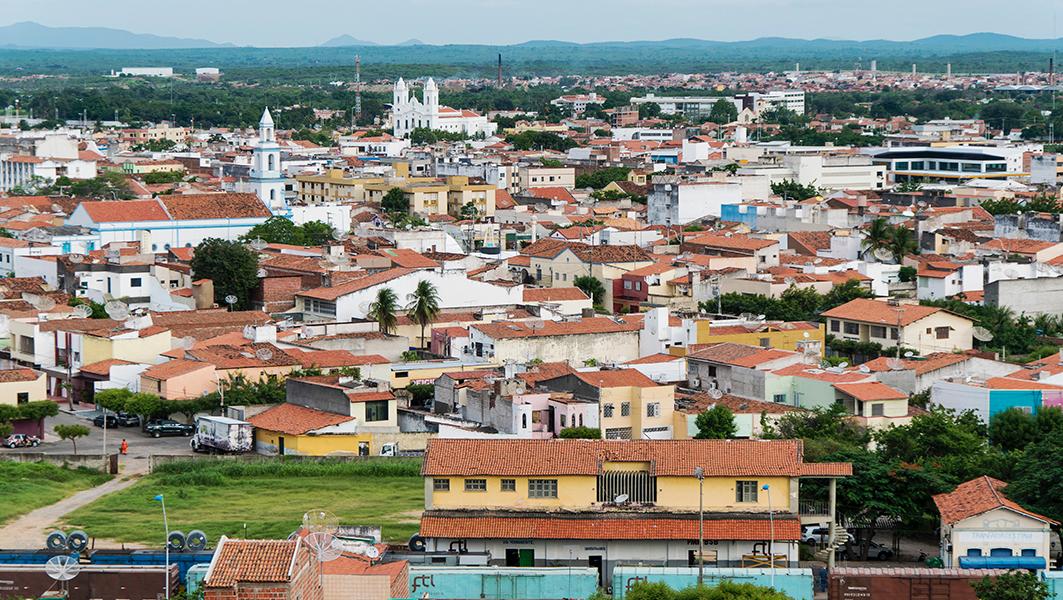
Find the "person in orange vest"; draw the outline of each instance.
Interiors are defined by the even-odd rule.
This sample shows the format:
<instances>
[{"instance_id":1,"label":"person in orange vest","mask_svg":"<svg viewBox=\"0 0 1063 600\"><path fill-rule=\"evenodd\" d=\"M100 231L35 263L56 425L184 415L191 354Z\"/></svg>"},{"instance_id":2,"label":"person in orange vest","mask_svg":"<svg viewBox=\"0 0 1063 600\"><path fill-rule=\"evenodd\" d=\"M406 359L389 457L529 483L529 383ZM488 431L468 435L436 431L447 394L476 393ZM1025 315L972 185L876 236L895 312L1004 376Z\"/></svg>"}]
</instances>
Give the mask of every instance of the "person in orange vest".
<instances>
[{"instance_id":1,"label":"person in orange vest","mask_svg":"<svg viewBox=\"0 0 1063 600\"><path fill-rule=\"evenodd\" d=\"M126 440L122 439L120 447L120 454L125 455L128 453L128 444Z\"/></svg>"}]
</instances>

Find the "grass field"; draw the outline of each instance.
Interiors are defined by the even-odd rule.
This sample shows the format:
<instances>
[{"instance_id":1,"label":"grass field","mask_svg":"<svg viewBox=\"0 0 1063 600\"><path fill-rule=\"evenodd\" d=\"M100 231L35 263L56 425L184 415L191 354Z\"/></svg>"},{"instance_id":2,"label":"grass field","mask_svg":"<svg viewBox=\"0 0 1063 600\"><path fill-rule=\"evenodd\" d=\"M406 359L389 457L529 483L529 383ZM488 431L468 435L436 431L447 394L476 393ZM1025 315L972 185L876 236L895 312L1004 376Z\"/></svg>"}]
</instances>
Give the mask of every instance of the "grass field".
<instances>
[{"instance_id":1,"label":"grass field","mask_svg":"<svg viewBox=\"0 0 1063 600\"><path fill-rule=\"evenodd\" d=\"M0 461L0 525L42 506L49 505L82 490L97 486L109 480L110 476L97 471L82 468L76 469L68 469L45 463L23 463Z\"/></svg>"},{"instance_id":2,"label":"grass field","mask_svg":"<svg viewBox=\"0 0 1063 600\"><path fill-rule=\"evenodd\" d=\"M380 526L386 541L405 541L417 530L424 501L423 480L419 473L421 462L417 459L384 459L353 462L305 463L278 459L248 462L224 460L176 462L162 466L131 487L107 496L68 515L63 525L84 529L92 536L122 542L162 545L164 534L160 505L152 499L161 493L165 498L170 531L203 530L212 542L222 536L256 538L284 538L297 529L305 512L319 509L335 513L341 524Z\"/></svg>"}]
</instances>

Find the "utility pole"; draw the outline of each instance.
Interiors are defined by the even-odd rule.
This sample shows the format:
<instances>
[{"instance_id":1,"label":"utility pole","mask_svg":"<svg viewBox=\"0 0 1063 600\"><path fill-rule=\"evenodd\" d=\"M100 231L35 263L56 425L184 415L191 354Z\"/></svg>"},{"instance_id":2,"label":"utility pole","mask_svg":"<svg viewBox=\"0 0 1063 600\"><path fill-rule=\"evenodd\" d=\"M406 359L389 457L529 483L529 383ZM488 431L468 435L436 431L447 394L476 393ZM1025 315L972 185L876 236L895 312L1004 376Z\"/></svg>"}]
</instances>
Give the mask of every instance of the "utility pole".
<instances>
[{"instance_id":1,"label":"utility pole","mask_svg":"<svg viewBox=\"0 0 1063 600\"><path fill-rule=\"evenodd\" d=\"M699 511L698 544L698 588L702 587L704 583L703 575L704 567L704 521L703 498L704 469L699 466L694 469L694 475L697 479L699 483Z\"/></svg>"},{"instance_id":2,"label":"utility pole","mask_svg":"<svg viewBox=\"0 0 1063 600\"><path fill-rule=\"evenodd\" d=\"M352 131L362 115L362 87L360 71L361 66L360 55L356 55L355 60L356 73L355 84L355 88L356 94L355 101L354 116L352 116Z\"/></svg>"}]
</instances>

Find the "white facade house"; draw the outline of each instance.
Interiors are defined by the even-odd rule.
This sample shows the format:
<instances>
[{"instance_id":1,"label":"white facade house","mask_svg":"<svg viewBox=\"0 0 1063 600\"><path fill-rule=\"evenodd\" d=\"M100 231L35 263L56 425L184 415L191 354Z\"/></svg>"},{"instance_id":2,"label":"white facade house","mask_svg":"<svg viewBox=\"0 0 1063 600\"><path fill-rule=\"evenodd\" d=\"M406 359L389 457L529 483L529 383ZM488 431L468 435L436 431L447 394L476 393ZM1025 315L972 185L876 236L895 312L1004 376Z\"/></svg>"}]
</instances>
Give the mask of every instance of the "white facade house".
<instances>
[{"instance_id":1,"label":"white facade house","mask_svg":"<svg viewBox=\"0 0 1063 600\"><path fill-rule=\"evenodd\" d=\"M285 198L285 179L281 165L281 152L280 147L276 140L274 122L267 107L264 111L259 124L259 137L253 149L249 183L253 191L264 204L274 213L283 212L287 205Z\"/></svg>"},{"instance_id":2,"label":"white facade house","mask_svg":"<svg viewBox=\"0 0 1063 600\"><path fill-rule=\"evenodd\" d=\"M462 134L469 137L488 137L495 133L497 126L485 117L473 111L456 109L439 105L439 90L433 79L429 78L424 87L423 98L419 100L414 95L401 77L395 84L391 116L394 137L407 138L415 129L424 128Z\"/></svg>"},{"instance_id":3,"label":"white facade house","mask_svg":"<svg viewBox=\"0 0 1063 600\"><path fill-rule=\"evenodd\" d=\"M62 254L61 248L45 244L34 244L21 240L10 238L0 238L0 275L7 276L16 275L16 262L18 257L55 256Z\"/></svg>"},{"instance_id":4,"label":"white facade house","mask_svg":"<svg viewBox=\"0 0 1063 600\"><path fill-rule=\"evenodd\" d=\"M738 204L742 202L742 186L738 183L715 181L682 181L677 178L654 178L647 202L647 222L652 225L681 225L708 216L721 217L723 205Z\"/></svg>"},{"instance_id":5,"label":"white facade house","mask_svg":"<svg viewBox=\"0 0 1063 600\"><path fill-rule=\"evenodd\" d=\"M920 300L939 300L952 297L962 293L983 292L983 266L979 264L969 265L944 265L940 266L931 262L927 267L919 270L917 276L917 295Z\"/></svg>"}]
</instances>

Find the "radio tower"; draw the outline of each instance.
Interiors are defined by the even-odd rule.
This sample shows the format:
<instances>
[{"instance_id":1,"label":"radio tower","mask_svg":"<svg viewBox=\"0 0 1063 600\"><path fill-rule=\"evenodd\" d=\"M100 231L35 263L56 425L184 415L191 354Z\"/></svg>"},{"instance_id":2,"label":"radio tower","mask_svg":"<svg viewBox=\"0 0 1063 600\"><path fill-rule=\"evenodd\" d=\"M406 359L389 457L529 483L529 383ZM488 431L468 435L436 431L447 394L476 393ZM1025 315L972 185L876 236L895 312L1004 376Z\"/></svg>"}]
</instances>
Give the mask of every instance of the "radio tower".
<instances>
[{"instance_id":1,"label":"radio tower","mask_svg":"<svg viewBox=\"0 0 1063 600\"><path fill-rule=\"evenodd\" d=\"M356 123L361 120L362 112L362 86L360 72L360 68L361 64L360 59L360 55L356 55L355 62L356 71L355 88L356 93L354 114L355 113L354 122Z\"/></svg>"},{"instance_id":2,"label":"radio tower","mask_svg":"<svg viewBox=\"0 0 1063 600\"><path fill-rule=\"evenodd\" d=\"M498 55L497 86L499 88L503 88L503 71L502 56L500 52Z\"/></svg>"}]
</instances>

